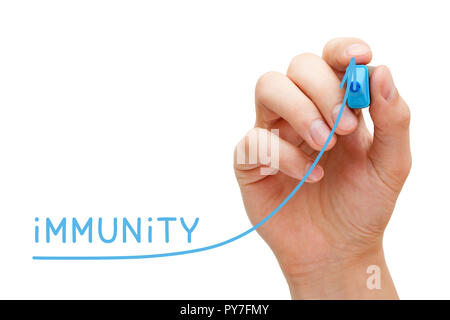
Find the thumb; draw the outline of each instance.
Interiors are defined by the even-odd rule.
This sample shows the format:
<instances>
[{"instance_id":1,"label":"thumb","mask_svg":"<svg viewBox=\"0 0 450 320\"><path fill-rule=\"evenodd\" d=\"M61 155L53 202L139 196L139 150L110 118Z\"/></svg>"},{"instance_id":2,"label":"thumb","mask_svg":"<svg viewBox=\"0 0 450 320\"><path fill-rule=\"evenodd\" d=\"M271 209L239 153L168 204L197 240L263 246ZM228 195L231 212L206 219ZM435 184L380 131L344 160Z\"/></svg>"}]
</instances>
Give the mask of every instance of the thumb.
<instances>
[{"instance_id":1,"label":"thumb","mask_svg":"<svg viewBox=\"0 0 450 320\"><path fill-rule=\"evenodd\" d=\"M410 111L408 106L399 94L395 86L389 69L385 66L380 66L373 69L370 82L372 103L371 101L370 113L374 126L374 132L373 143L369 151L369 156L380 178L392 189L399 192L409 173L411 166L411 160L409 130L410 118Z\"/></svg>"}]
</instances>

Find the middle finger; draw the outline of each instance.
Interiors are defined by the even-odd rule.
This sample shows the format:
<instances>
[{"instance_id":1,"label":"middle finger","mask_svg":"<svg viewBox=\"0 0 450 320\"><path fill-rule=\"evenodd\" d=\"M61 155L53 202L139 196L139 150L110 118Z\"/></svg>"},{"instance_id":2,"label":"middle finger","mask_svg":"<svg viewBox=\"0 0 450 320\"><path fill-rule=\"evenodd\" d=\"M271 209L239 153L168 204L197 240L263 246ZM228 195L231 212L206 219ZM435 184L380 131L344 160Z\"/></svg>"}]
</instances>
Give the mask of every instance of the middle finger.
<instances>
[{"instance_id":1,"label":"middle finger","mask_svg":"<svg viewBox=\"0 0 450 320\"><path fill-rule=\"evenodd\" d=\"M340 81L331 67L321 58L311 53L307 53L296 56L292 61L288 69L287 76L310 98L320 111L320 112L331 128L333 126L340 109L344 95L344 90L339 89ZM342 135L348 134L355 130L357 126L358 120L352 111L346 105L335 133Z\"/></svg>"}]
</instances>

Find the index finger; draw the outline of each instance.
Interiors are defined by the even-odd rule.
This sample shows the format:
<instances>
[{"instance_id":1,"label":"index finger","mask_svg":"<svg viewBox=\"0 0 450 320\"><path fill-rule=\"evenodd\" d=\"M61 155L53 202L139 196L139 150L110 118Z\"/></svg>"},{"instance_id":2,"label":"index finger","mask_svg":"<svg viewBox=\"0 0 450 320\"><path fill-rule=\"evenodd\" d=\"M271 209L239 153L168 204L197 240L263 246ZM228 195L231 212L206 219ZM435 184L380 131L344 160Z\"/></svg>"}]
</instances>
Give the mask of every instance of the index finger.
<instances>
[{"instance_id":1,"label":"index finger","mask_svg":"<svg viewBox=\"0 0 450 320\"><path fill-rule=\"evenodd\" d=\"M325 46L323 51L322 58L334 69L339 72L344 72L349 63L351 58L355 56L356 64L367 64L371 61L372 57L372 53L370 47L363 41L359 39L355 38L336 38L329 41Z\"/></svg>"}]
</instances>

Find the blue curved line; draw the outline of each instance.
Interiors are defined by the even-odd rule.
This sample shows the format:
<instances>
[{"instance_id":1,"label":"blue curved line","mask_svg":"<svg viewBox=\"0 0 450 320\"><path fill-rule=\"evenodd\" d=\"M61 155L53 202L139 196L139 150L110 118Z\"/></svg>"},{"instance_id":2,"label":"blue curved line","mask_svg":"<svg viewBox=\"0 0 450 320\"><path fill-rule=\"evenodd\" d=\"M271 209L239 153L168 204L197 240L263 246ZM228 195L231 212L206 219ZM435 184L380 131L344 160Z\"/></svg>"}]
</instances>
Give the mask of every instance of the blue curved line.
<instances>
[{"instance_id":1,"label":"blue curved line","mask_svg":"<svg viewBox=\"0 0 450 320\"><path fill-rule=\"evenodd\" d=\"M199 248L188 250L164 253L143 255L110 256L33 256L32 259L37 260L122 260L141 259L158 258L190 254L210 250L226 245L239 239L256 230L276 214L296 193L304 183L316 166L326 149L336 129L339 122L348 98L348 93L351 81L347 81L347 84L342 104L335 122L329 135L325 143L311 166L305 175L299 183L283 201L267 216L257 224L240 234L227 240L211 245ZM340 86L342 88L347 79L348 74L352 74L355 64L354 58L352 58Z\"/></svg>"}]
</instances>

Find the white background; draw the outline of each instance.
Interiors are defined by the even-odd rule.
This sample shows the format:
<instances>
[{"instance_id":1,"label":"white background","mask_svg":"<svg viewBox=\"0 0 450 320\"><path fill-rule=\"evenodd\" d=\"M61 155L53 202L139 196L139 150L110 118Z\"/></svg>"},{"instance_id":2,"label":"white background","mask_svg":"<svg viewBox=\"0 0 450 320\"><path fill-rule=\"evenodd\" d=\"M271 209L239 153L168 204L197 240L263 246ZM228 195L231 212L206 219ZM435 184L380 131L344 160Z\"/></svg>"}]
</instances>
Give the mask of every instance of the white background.
<instances>
[{"instance_id":1,"label":"white background","mask_svg":"<svg viewBox=\"0 0 450 320\"><path fill-rule=\"evenodd\" d=\"M263 241L255 233L222 248L192 255L153 260L81 262L58 262L32 261L31 256L41 254L126 254L155 253L212 244L236 235L249 227L232 168L232 154L235 143L254 123L253 91L256 80L264 72L274 70L284 72L292 56L307 51L320 54L324 44L333 37L348 36L360 37L371 45L374 55L373 65L385 64L390 67L399 90L409 103L412 111L413 168L385 235L385 251L394 281L402 298L449 298L450 240L448 121L450 116L449 89L449 11L447 1L376 1L4 1L0 2L0 298L289 298L288 289L274 257ZM171 244L164 244L155 222L154 244L90 245L82 241L78 244L50 245L34 243L34 217L55 217L149 217L170 216L201 219L190 246L183 243L185 234L178 222L174 225Z\"/></svg>"}]
</instances>

